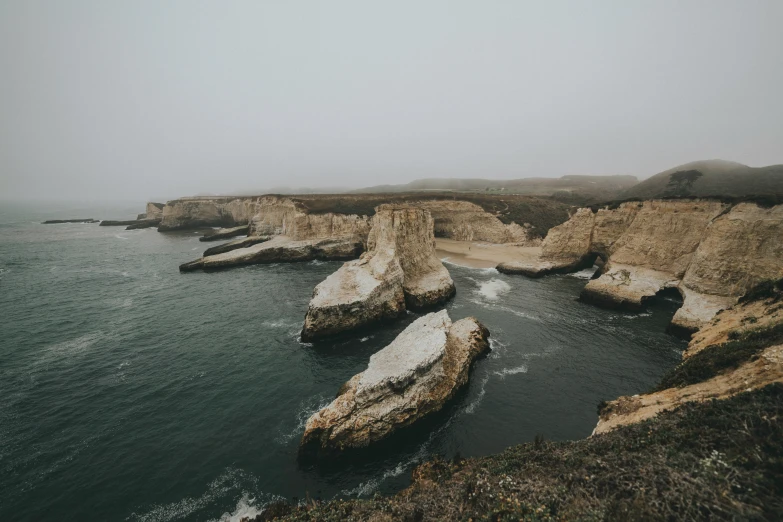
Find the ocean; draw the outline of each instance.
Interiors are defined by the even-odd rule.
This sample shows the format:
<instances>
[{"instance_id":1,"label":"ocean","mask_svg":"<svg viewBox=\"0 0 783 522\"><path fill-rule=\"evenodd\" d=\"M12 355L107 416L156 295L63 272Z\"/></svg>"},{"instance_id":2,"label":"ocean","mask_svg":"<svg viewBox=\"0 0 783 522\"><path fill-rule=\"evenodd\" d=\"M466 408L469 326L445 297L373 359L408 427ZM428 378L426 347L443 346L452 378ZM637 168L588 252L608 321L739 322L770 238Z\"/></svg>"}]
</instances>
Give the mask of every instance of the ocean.
<instances>
[{"instance_id":1,"label":"ocean","mask_svg":"<svg viewBox=\"0 0 783 522\"><path fill-rule=\"evenodd\" d=\"M177 265L197 258L207 246L195 232L166 233L84 224L41 225L43 219L82 218L131 219L144 208L143 202L110 204L0 204L0 521L78 520L177 521L235 520L257 513L265 503L276 499L345 498L395 492L406 486L413 466L433 456L482 456L542 436L555 441L589 437L597 421L598 402L645 391L655 385L662 374L679 362L685 342L663 333L678 304L664 299L642 313L609 312L575 300L591 272L532 279L446 264L457 286L457 295L446 307L453 320L474 315L490 329L492 353L476 362L468 385L441 411L372 448L328 462L298 462L297 449L307 417L331 401L342 383L365 368L371 355L386 345L419 315L411 313L398 322L314 345L300 343L299 333L313 288L342 264L338 262L258 265L210 273L179 273Z\"/></svg>"}]
</instances>

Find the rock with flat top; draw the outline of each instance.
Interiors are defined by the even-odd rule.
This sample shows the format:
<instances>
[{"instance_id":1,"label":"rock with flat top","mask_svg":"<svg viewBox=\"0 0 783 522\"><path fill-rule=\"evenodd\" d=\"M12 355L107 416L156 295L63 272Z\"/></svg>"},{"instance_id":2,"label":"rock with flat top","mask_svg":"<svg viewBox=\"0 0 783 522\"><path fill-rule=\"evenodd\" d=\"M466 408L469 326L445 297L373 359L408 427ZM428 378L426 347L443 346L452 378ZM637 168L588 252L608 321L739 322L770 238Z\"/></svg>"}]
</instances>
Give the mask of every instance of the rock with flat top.
<instances>
[{"instance_id":1,"label":"rock with flat top","mask_svg":"<svg viewBox=\"0 0 783 522\"><path fill-rule=\"evenodd\" d=\"M315 288L302 331L302 339L308 341L355 329L376 322L397 317L409 309L420 309L441 304L453 296L455 292L454 284L447 270L436 256L432 217L428 211L417 208L381 205L376 212L368 239L368 251L358 260L347 263Z\"/></svg>"},{"instance_id":2,"label":"rock with flat top","mask_svg":"<svg viewBox=\"0 0 783 522\"><path fill-rule=\"evenodd\" d=\"M423 316L412 323L389 345L372 356L366 370L350 379L340 390L338 397L329 405L312 416L307 422L301 444L302 451L331 452L367 446L416 421L441 409L460 387L467 383L471 365L476 358L489 350L487 329L474 318L467 318L453 323L444 310Z\"/></svg>"}]
</instances>

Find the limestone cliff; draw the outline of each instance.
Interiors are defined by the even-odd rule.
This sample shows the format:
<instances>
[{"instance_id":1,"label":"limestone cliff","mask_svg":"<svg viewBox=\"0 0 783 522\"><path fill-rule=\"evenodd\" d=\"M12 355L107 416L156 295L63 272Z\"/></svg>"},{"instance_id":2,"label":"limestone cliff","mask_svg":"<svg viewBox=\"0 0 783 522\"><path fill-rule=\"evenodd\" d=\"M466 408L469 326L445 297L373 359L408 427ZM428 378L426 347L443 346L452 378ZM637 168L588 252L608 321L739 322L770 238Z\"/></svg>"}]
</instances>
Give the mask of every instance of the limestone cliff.
<instances>
[{"instance_id":1,"label":"limestone cliff","mask_svg":"<svg viewBox=\"0 0 783 522\"><path fill-rule=\"evenodd\" d=\"M359 260L348 262L316 287L306 316L301 338L309 340L349 330L378 321L397 317L408 308L420 308L441 303L452 297L455 291L453 282L446 269L435 255L434 229L433 218L429 212L416 208L381 205L374 216L368 240L368 249Z\"/></svg>"},{"instance_id":2,"label":"limestone cliff","mask_svg":"<svg viewBox=\"0 0 783 522\"><path fill-rule=\"evenodd\" d=\"M773 383L783 383L783 279L776 283L768 282L754 288L744 300L723 311L694 335L683 355L683 363L666 375L657 389L650 393L619 398L604 405L600 411L599 421L594 433L603 433L621 426L639 422L688 403L728 398L739 393L762 388Z\"/></svg>"},{"instance_id":3,"label":"limestone cliff","mask_svg":"<svg viewBox=\"0 0 783 522\"><path fill-rule=\"evenodd\" d=\"M592 265L594 257L591 257L591 239L596 217L589 209L579 209L568 221L550 230L542 245L540 257L534 260L522 260L500 264L497 268L500 272L515 274L522 274L531 277L540 277L547 274L574 271Z\"/></svg>"},{"instance_id":4,"label":"limestone cliff","mask_svg":"<svg viewBox=\"0 0 783 522\"><path fill-rule=\"evenodd\" d=\"M250 224L249 235L284 235L301 239L347 236L366 238L370 225L370 218L358 214L364 213L371 215L374 207L367 208L361 201L362 196L353 196L357 201L347 205L329 205L330 198L325 196L291 197L271 196L184 198L168 202L161 210L148 203L147 213L162 218L160 231L206 227L231 227ZM494 243L516 243L530 246L537 245L540 241L534 228L527 223L514 223L504 224L496 215L469 201L437 199L404 198L396 204L421 208L430 212L434 218L435 236L464 241L484 241ZM331 208L348 209L348 213L337 212L311 211L307 205ZM401 199L389 197L388 200Z\"/></svg>"},{"instance_id":5,"label":"limestone cliff","mask_svg":"<svg viewBox=\"0 0 783 522\"><path fill-rule=\"evenodd\" d=\"M435 236L462 241L483 241L493 243L519 243L532 246L541 242L534 235L531 227L514 223L504 224L494 215L486 211L474 203L466 201L433 200L413 201L406 204L427 210L433 215Z\"/></svg>"},{"instance_id":6,"label":"limestone cliff","mask_svg":"<svg viewBox=\"0 0 783 522\"><path fill-rule=\"evenodd\" d=\"M460 387L467 383L470 366L477 357L488 350L488 330L474 318L467 318L453 323L444 309L420 318L407 327L392 343L373 355L366 370L350 379L341 389L336 399L328 406L311 416L306 425L301 443L302 449L337 450L366 446L423 417L441 409Z\"/></svg>"},{"instance_id":7,"label":"limestone cliff","mask_svg":"<svg viewBox=\"0 0 783 522\"><path fill-rule=\"evenodd\" d=\"M672 321L673 328L686 332L693 332L710 320L717 311L727 307L759 281L779 277L783 271L783 206L764 208L754 203L730 204L708 199L681 199L623 203L617 209L600 209L595 213L582 208L567 222L550 230L537 260L503 264L497 268L502 271L537 276L555 272L571 271L591 264L597 256L606 261L600 276L587 284L581 295L583 300L606 306L638 309L663 289L676 288L685 300Z\"/></svg>"}]
</instances>

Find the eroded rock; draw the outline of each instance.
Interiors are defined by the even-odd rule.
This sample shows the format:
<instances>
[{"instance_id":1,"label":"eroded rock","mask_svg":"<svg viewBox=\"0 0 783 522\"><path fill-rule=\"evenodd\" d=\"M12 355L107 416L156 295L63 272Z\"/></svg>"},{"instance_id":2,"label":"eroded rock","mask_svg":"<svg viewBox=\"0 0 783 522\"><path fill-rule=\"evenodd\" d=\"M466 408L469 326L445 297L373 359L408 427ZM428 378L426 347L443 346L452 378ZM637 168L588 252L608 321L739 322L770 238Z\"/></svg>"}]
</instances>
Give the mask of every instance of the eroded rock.
<instances>
[{"instance_id":1,"label":"eroded rock","mask_svg":"<svg viewBox=\"0 0 783 522\"><path fill-rule=\"evenodd\" d=\"M248 225L243 225L236 227L219 229L208 233L198 239L203 242L223 240L224 239L228 239L243 235L247 235L249 227Z\"/></svg>"},{"instance_id":2,"label":"eroded rock","mask_svg":"<svg viewBox=\"0 0 783 522\"><path fill-rule=\"evenodd\" d=\"M318 239L297 241L285 236L277 236L271 239L247 247L234 249L226 252L208 256L180 265L180 271L185 272L201 269L206 270L216 270L245 265L284 262L298 262L316 260L344 260L357 258L363 250L363 244L349 239Z\"/></svg>"},{"instance_id":3,"label":"eroded rock","mask_svg":"<svg viewBox=\"0 0 783 522\"><path fill-rule=\"evenodd\" d=\"M338 397L328 406L311 416L306 425L301 444L302 450L331 451L363 447L377 441L425 416L441 409L460 387L467 383L471 364L480 355L489 350L487 329L474 318L467 318L453 323L444 309L420 318L407 327L392 343L372 356L366 370L350 379L340 390Z\"/></svg>"},{"instance_id":4,"label":"eroded rock","mask_svg":"<svg viewBox=\"0 0 783 522\"><path fill-rule=\"evenodd\" d=\"M343 332L386 319L392 319L404 313L407 308L419 309L440 304L452 297L455 292L454 284L447 270L436 256L432 217L429 212L416 208L381 205L373 218L373 225L368 238L368 250L359 260L348 262L316 287L308 309L302 333L302 340L310 340Z\"/></svg>"}]
</instances>

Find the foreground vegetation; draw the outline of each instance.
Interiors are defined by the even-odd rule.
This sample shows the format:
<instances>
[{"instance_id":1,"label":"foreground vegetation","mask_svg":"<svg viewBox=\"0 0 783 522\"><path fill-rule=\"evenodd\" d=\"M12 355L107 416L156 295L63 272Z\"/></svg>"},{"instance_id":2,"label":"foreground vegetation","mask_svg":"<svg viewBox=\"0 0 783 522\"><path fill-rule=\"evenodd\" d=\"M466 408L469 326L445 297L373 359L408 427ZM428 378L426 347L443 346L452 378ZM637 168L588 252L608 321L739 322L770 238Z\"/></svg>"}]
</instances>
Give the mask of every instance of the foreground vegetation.
<instances>
[{"instance_id":1,"label":"foreground vegetation","mask_svg":"<svg viewBox=\"0 0 783 522\"><path fill-rule=\"evenodd\" d=\"M438 520L536 521L561 520L779 520L783 515L783 408L783 384L774 384L760 390L740 394L727 400L688 404L650 420L576 442L536 441L511 448L497 455L475 459L434 460L415 469L412 486L395 496L361 500L337 500L294 507L278 502L255 520L324 521L353 520L394 520L415 521Z\"/></svg>"}]
</instances>

